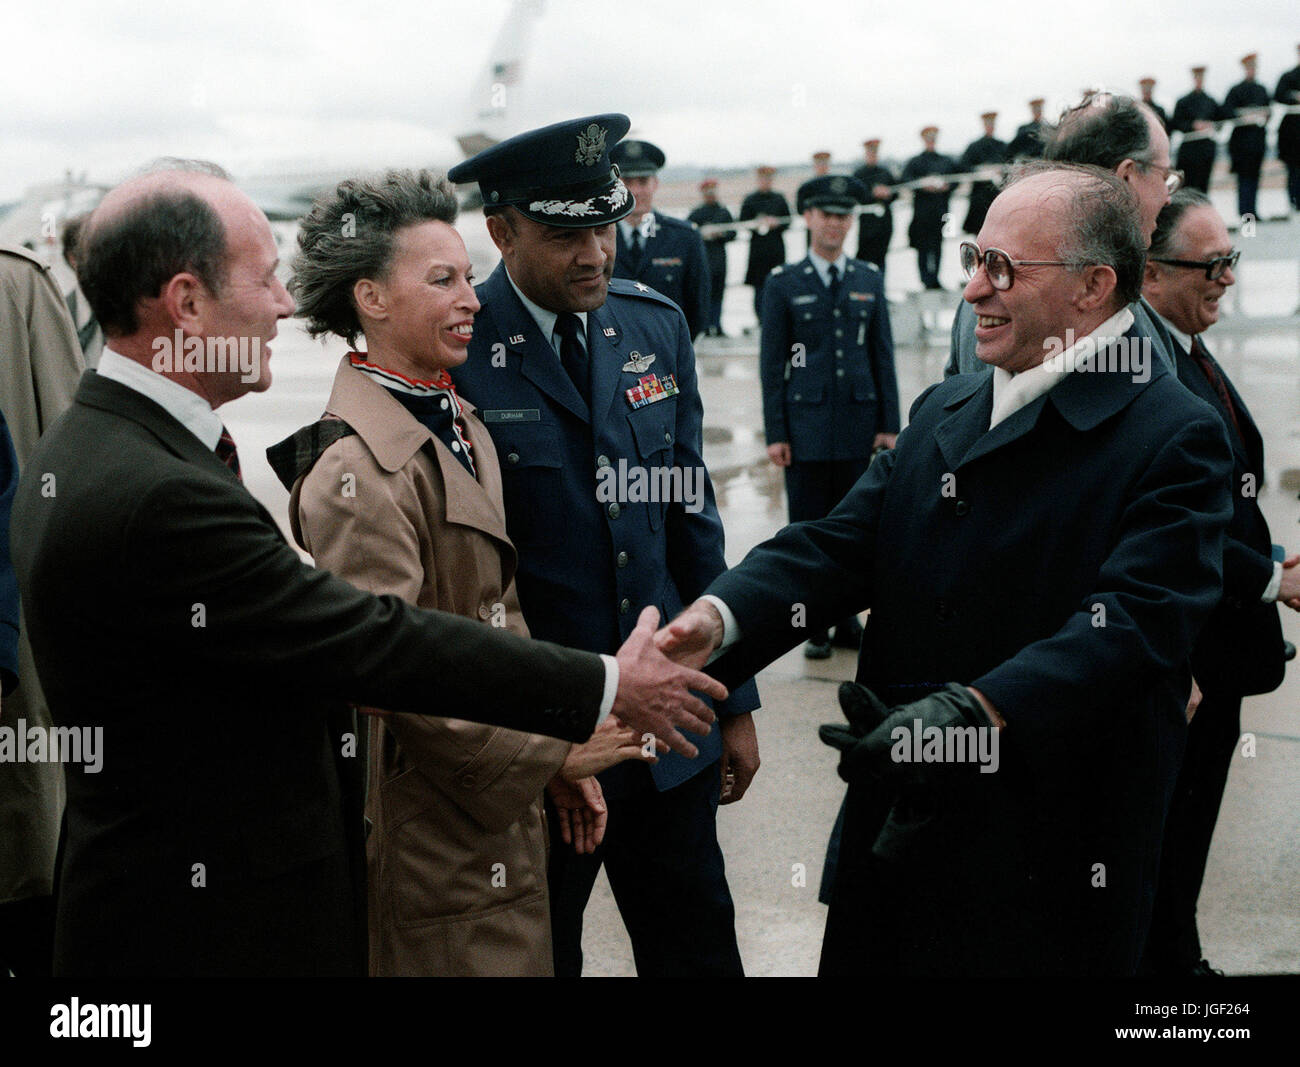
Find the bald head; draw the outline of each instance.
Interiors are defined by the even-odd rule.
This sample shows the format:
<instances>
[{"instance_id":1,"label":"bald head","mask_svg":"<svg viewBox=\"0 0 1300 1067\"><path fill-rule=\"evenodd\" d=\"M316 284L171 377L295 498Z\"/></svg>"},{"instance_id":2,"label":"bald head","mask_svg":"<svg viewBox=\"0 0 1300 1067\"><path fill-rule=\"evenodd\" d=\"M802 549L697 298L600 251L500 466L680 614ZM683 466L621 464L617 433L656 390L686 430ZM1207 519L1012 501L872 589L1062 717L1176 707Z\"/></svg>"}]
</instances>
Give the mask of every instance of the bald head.
<instances>
[{"instance_id":1,"label":"bald head","mask_svg":"<svg viewBox=\"0 0 1300 1067\"><path fill-rule=\"evenodd\" d=\"M268 342L275 336L278 320L292 313L294 304L275 273L279 256L266 216L219 169L210 165L174 161L129 180L108 193L86 224L78 278L113 350L201 394L215 407L246 392L270 387ZM238 366L232 370L230 352L239 352Z\"/></svg>"},{"instance_id":2,"label":"bald head","mask_svg":"<svg viewBox=\"0 0 1300 1067\"><path fill-rule=\"evenodd\" d=\"M258 210L222 173L167 167L133 177L109 192L88 219L81 239L82 259L78 272L81 285L108 339L134 334L139 327L140 302L158 297L166 283L177 274L190 273L213 293L219 295L225 271L226 235L223 213Z\"/></svg>"},{"instance_id":3,"label":"bald head","mask_svg":"<svg viewBox=\"0 0 1300 1067\"><path fill-rule=\"evenodd\" d=\"M963 295L977 313L976 354L982 361L1017 373L1042 363L1054 338L1086 335L1138 295L1145 256L1145 243L1134 198L1116 175L1100 168L1041 163L1020 168L991 206L977 241L981 253L997 248L1013 261L1030 261L1014 268L1009 285L998 289L984 267L976 271Z\"/></svg>"}]
</instances>

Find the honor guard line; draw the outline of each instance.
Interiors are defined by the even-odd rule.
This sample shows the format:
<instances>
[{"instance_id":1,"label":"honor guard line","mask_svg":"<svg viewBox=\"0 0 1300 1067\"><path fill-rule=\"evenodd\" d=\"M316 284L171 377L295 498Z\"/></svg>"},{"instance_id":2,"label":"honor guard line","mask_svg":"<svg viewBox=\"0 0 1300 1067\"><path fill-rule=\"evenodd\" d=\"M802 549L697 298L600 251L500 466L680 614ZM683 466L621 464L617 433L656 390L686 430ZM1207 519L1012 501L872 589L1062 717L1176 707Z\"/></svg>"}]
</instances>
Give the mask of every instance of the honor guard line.
<instances>
[{"instance_id":1,"label":"honor guard line","mask_svg":"<svg viewBox=\"0 0 1300 1067\"><path fill-rule=\"evenodd\" d=\"M931 176L893 184L888 187L895 191L909 191L938 188L943 185L954 186L967 183L1000 181L1016 163L981 168L968 172ZM1238 118L1217 122L1212 130L1193 131L1181 135L1183 140L1195 140L1218 137L1224 132L1241 126L1267 126L1275 110L1280 115L1300 114L1300 105L1275 105L1268 107L1238 109ZM702 238L709 238L730 231L744 231L765 230L771 223L796 227L803 221L801 214L727 223L708 224L696 227ZM867 214L883 216L887 208L879 204L856 206L852 213L856 215Z\"/></svg>"}]
</instances>

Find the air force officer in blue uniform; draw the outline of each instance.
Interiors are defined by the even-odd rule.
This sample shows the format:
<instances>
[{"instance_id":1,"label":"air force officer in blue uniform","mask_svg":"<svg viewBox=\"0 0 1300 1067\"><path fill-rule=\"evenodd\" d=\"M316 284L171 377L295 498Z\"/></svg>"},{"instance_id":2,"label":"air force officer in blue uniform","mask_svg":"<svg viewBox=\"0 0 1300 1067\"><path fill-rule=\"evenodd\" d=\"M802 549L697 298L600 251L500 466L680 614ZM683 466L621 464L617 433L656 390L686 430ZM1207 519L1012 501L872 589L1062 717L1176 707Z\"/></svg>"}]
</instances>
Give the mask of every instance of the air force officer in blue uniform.
<instances>
[{"instance_id":1,"label":"air force officer in blue uniform","mask_svg":"<svg viewBox=\"0 0 1300 1067\"><path fill-rule=\"evenodd\" d=\"M855 205L868 199L868 190L853 178L828 175L804 183L797 194L810 235L810 253L801 261L772 270L764 287L760 360L766 442L770 460L784 469L790 522L825 517L865 472L876 448L892 448L901 424L892 339L881 271L873 264L847 257L842 249ZM836 643L856 650L862 632L855 616L836 626ZM810 659L831 655L827 633L813 633L805 650Z\"/></svg>"},{"instance_id":2,"label":"air force officer in blue uniform","mask_svg":"<svg viewBox=\"0 0 1300 1067\"><path fill-rule=\"evenodd\" d=\"M467 361L454 374L456 385L478 408L501 458L507 530L519 553L518 593L532 635L567 640L576 648L616 649L648 604L669 619L725 570L722 529L702 455L702 414L689 328L677 306L642 282L612 280L616 222L632 209L632 197L611 163L608 148L628 131L627 116L608 114L565 122L514 137L452 168L451 181L478 181L502 264L476 291L481 304ZM715 830L716 804L740 798L758 766L758 751L750 714L758 705L757 690L747 681L717 710L724 722L703 739L695 761L665 755L653 769L637 762L600 775L610 816L604 843L589 857L554 849L549 871L557 975L580 974L582 913L602 861L631 938L640 975L724 975L741 973L733 910ZM670 907L673 922L655 918Z\"/></svg>"},{"instance_id":3,"label":"air force officer in blue uniform","mask_svg":"<svg viewBox=\"0 0 1300 1067\"><path fill-rule=\"evenodd\" d=\"M684 312L693 340L709 325L711 277L702 240L695 228L687 222L653 211L653 199L659 183L658 172L665 162L665 154L651 142L625 139L610 149L610 157L633 195L633 208L617 225L617 251L613 277L642 282L672 300Z\"/></svg>"}]
</instances>

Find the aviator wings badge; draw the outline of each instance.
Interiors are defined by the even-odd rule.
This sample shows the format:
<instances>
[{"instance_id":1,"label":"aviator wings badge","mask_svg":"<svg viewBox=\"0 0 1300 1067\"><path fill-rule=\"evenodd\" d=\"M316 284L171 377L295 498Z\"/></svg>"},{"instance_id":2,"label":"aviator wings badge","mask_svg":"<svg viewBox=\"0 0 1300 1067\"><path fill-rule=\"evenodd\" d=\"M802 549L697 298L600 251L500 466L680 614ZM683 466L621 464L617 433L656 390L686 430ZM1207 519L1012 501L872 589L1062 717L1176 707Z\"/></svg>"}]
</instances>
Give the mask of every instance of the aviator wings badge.
<instances>
[{"instance_id":1,"label":"aviator wings badge","mask_svg":"<svg viewBox=\"0 0 1300 1067\"><path fill-rule=\"evenodd\" d=\"M641 374L647 370L655 361L656 357L654 353L642 356L638 351L631 351L629 360L621 368L623 372L627 372Z\"/></svg>"}]
</instances>

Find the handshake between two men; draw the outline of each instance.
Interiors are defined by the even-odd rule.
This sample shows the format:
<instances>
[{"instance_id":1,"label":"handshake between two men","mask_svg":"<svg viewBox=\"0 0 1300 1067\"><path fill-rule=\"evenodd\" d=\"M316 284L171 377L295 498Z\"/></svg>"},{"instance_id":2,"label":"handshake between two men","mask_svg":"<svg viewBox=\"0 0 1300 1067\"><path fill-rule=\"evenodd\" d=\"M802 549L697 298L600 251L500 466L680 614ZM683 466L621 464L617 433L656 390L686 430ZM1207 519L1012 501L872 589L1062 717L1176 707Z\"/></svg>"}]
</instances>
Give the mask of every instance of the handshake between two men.
<instances>
[{"instance_id":1,"label":"handshake between two men","mask_svg":"<svg viewBox=\"0 0 1300 1067\"><path fill-rule=\"evenodd\" d=\"M944 736L950 729L1000 730L1006 724L986 697L976 689L953 684L910 703L894 708L887 707L866 686L847 682L840 685L839 700L849 725L830 724L820 727L819 738L842 753L839 773L847 782L896 779L896 783L917 786L935 784L951 761L899 759L900 729L906 736L908 754L928 736ZM655 644L664 655L687 668L700 671L724 645L727 634L723 615L711 600L699 599L653 635Z\"/></svg>"}]
</instances>

